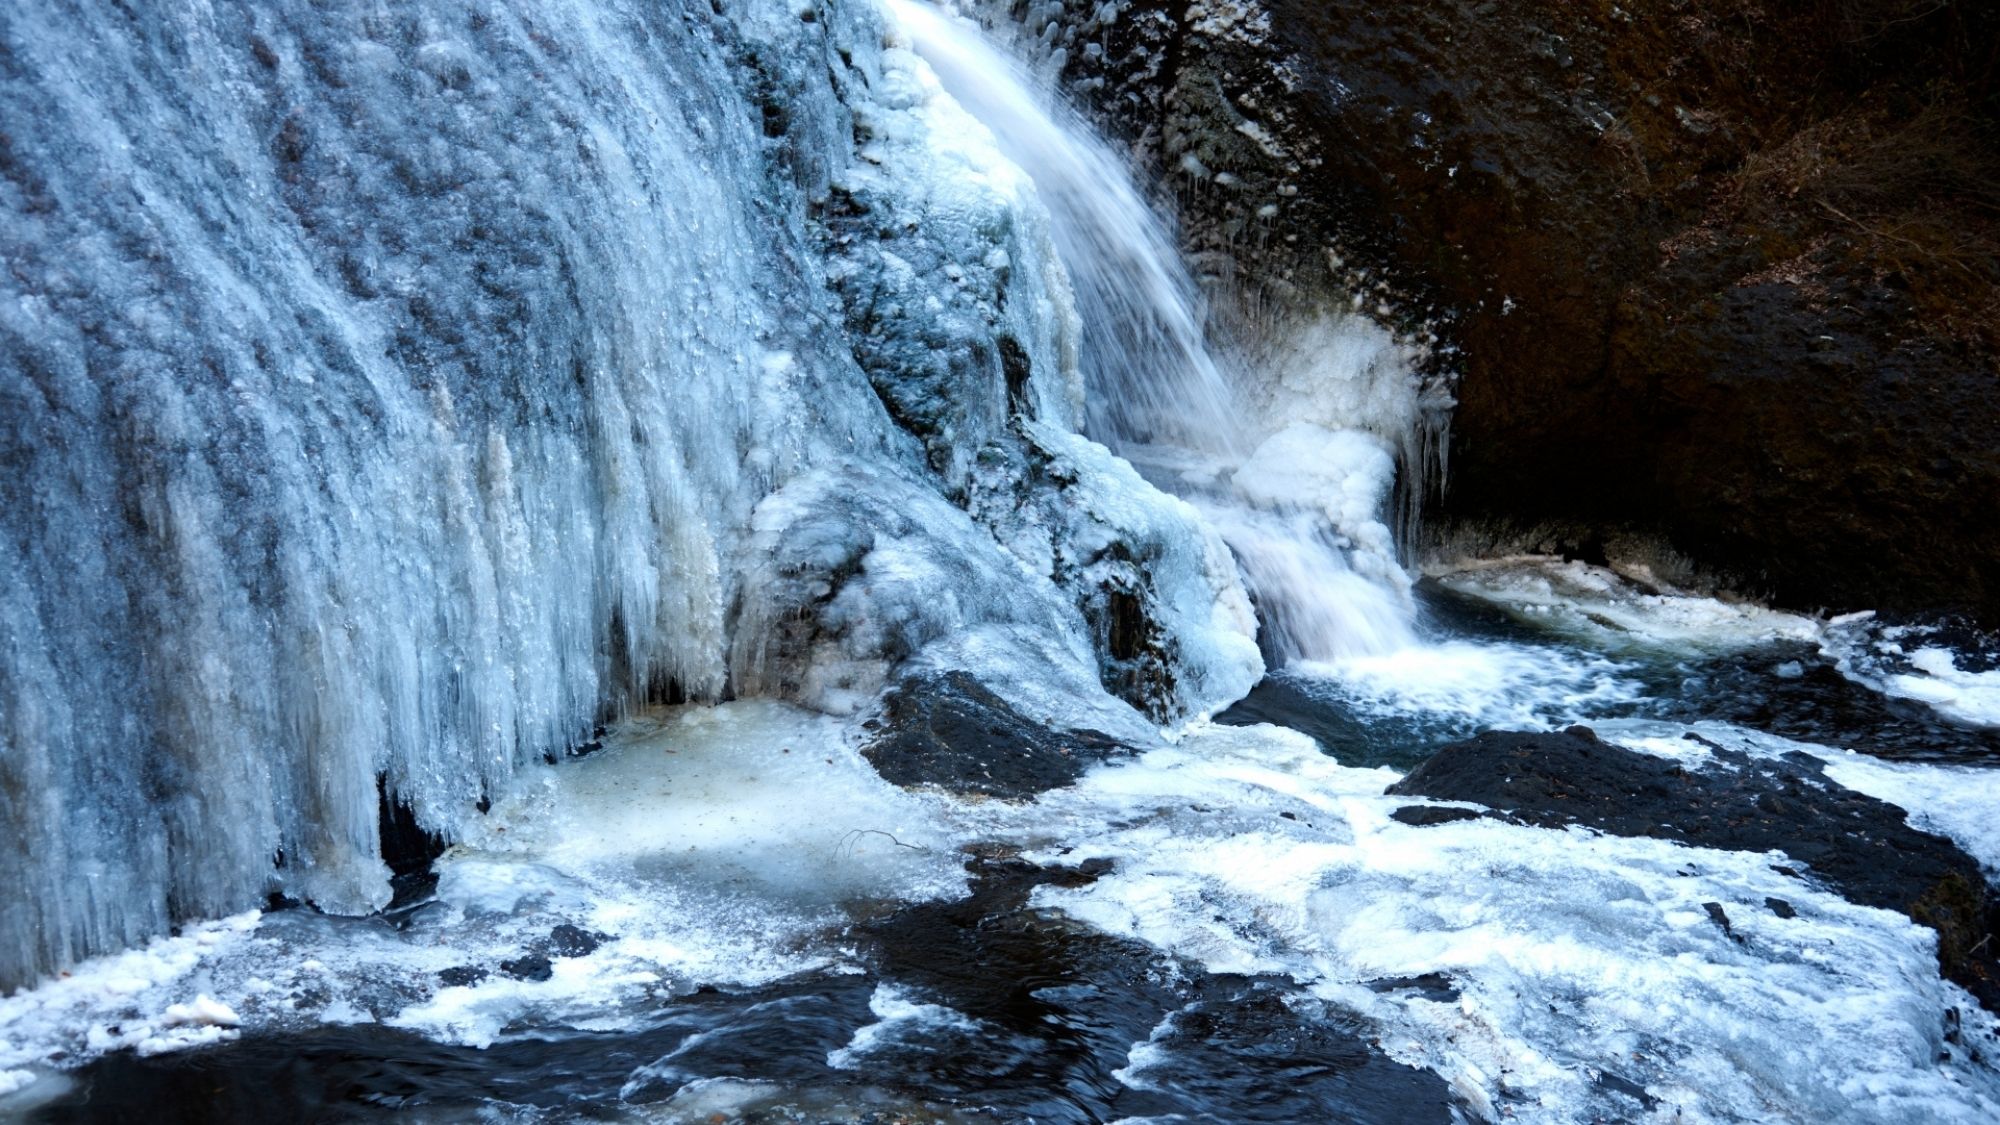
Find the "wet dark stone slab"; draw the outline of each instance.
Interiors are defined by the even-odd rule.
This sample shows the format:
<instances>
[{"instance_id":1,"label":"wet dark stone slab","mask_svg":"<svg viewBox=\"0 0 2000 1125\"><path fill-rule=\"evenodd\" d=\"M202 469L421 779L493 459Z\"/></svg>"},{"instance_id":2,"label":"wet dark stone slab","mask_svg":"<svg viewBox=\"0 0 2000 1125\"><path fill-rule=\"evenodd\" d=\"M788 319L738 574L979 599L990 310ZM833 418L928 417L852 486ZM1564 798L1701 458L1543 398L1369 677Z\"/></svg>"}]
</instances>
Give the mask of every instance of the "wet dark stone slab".
<instances>
[{"instance_id":1,"label":"wet dark stone slab","mask_svg":"<svg viewBox=\"0 0 2000 1125\"><path fill-rule=\"evenodd\" d=\"M1057 731L1028 719L967 673L957 671L909 678L887 697L875 740L862 752L884 778L898 785L934 785L955 792L1019 799L1073 783L1089 766L1131 748L1097 731Z\"/></svg>"},{"instance_id":2,"label":"wet dark stone slab","mask_svg":"<svg viewBox=\"0 0 2000 1125\"><path fill-rule=\"evenodd\" d=\"M1383 738L1362 717L1315 692L1309 684L1281 675L1266 675L1244 697L1215 716L1215 721L1224 725L1245 726L1267 723L1289 728L1312 737L1322 749L1343 764L1366 768L1379 764L1380 746L1401 742Z\"/></svg>"},{"instance_id":3,"label":"wet dark stone slab","mask_svg":"<svg viewBox=\"0 0 2000 1125\"><path fill-rule=\"evenodd\" d=\"M925 1089L989 1108L1006 1121L1095 1122L1129 1118L1228 1122L1442 1122L1456 1120L1450 1087L1436 1074L1395 1063L1374 1046L1369 1025L1302 995L1289 979L1207 974L1137 943L1105 935L1027 905L1035 886L1087 884L1110 866L1099 861L1074 868L1042 868L1001 853L975 859L972 896L954 902L917 904L856 929L869 960L887 976L980 1023L983 1047L969 1057L928 1056L920 1075ZM1150 1041L1163 1050L1134 1087L1112 1073L1129 1065L1132 1045Z\"/></svg>"},{"instance_id":4,"label":"wet dark stone slab","mask_svg":"<svg viewBox=\"0 0 2000 1125\"><path fill-rule=\"evenodd\" d=\"M1451 978L1441 973L1432 972L1414 976L1382 978L1367 982L1367 986L1372 990L1381 993L1407 992L1428 1000L1444 1003L1457 1002L1461 995L1461 990Z\"/></svg>"},{"instance_id":5,"label":"wet dark stone slab","mask_svg":"<svg viewBox=\"0 0 2000 1125\"><path fill-rule=\"evenodd\" d=\"M1702 847L1759 852L1780 849L1806 867L1810 876L1855 903L1895 910L1938 931L1940 969L1991 1008L2000 1011L2000 965L1994 961L1991 935L2000 925L2000 911L1977 863L1948 839L1912 829L1900 808L1833 783L1818 760L1797 752L1777 759L1757 758L1704 741L1712 764L1701 770L1606 743L1585 727L1552 733L1489 732L1444 748L1387 792L1483 804L1498 818L1544 827L1579 824L1617 835L1665 839Z\"/></svg>"},{"instance_id":6,"label":"wet dark stone slab","mask_svg":"<svg viewBox=\"0 0 2000 1125\"><path fill-rule=\"evenodd\" d=\"M1478 819L1482 814L1475 810L1452 807L1428 806L1405 806L1395 810L1390 814L1392 819L1404 824L1415 826L1427 826L1471 819Z\"/></svg>"}]
</instances>

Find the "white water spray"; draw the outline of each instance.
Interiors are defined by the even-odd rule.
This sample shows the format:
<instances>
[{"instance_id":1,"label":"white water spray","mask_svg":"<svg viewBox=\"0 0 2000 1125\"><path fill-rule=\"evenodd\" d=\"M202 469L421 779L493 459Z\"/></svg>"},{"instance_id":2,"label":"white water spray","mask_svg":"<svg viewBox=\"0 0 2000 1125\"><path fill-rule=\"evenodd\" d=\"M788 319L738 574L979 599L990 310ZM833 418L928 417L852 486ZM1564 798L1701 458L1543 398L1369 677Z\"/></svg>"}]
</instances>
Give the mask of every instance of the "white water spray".
<instances>
[{"instance_id":1,"label":"white water spray","mask_svg":"<svg viewBox=\"0 0 2000 1125\"><path fill-rule=\"evenodd\" d=\"M1396 471L1394 450L1407 447L1417 424L1417 380L1386 330L1359 318L1332 317L1302 333L1274 371L1244 371L1210 353L1203 339L1200 294L1177 253L1170 226L1141 196L1123 162L1070 110L1040 90L1027 68L994 45L975 24L914 0L883 0L888 13L956 100L995 134L1003 151L1029 175L1051 214L1053 231L1073 283L1084 328L1083 358L1090 434L1133 462L1152 482L1192 502L1229 543L1258 605L1265 651L1275 660L1335 661L1412 646L1414 608L1385 514Z\"/></svg>"}]
</instances>

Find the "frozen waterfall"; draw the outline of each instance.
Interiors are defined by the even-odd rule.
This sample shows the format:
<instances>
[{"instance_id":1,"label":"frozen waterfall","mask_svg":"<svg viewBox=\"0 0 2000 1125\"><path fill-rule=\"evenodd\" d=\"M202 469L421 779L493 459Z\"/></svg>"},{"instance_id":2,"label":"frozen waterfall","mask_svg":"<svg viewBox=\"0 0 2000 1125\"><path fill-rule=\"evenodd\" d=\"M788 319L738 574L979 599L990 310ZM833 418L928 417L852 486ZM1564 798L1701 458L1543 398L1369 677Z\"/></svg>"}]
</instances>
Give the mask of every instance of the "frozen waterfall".
<instances>
[{"instance_id":1,"label":"frozen waterfall","mask_svg":"<svg viewBox=\"0 0 2000 1125\"><path fill-rule=\"evenodd\" d=\"M1409 376L1385 332L1344 318L1300 329L1296 367L1245 373L1203 346L1199 303L1169 236L1114 156L962 22L898 0L888 18L864 5L658 5L549 0L359 7L221 0L194 8L29 0L1 11L0 332L0 895L0 988L278 892L333 913L369 913L390 899L377 819L393 803L444 839L458 838L517 769L587 741L593 725L651 701L761 695L852 713L912 669L967 668L1046 721L1090 724L1131 738L1228 704L1262 674L1252 599L1279 658L1401 644L1411 612L1384 515Z\"/></svg>"}]
</instances>

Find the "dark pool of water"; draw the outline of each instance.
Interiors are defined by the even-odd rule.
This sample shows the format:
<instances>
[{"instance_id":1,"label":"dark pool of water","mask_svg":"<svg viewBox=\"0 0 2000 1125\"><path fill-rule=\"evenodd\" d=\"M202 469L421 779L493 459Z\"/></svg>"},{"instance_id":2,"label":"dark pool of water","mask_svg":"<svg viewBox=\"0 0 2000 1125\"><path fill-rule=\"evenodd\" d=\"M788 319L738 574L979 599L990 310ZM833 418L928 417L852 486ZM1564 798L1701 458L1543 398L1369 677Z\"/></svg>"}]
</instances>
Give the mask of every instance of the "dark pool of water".
<instances>
[{"instance_id":1,"label":"dark pool of water","mask_svg":"<svg viewBox=\"0 0 2000 1125\"><path fill-rule=\"evenodd\" d=\"M1208 1122L1451 1121L1452 1097L1439 1077L1390 1061L1373 1043L1368 1025L1305 997L1281 980L1207 975L1027 908L1027 894L1037 882L1088 880L1089 871L1047 871L1002 856L972 860L975 892L965 900L908 907L857 923L838 939L855 945L869 972L809 974L748 991L706 991L666 1002L642 1029L614 1033L530 1032L483 1050L445 1045L379 1025L321 1028L150 1058L108 1056L78 1071L72 1093L37 1112L36 1121L189 1123L495 1119L617 1120L703 1079L736 1078L772 1083L769 1093L730 1120L880 1122L913 1121L1099 1122L1140 1115ZM869 1004L885 981L915 1001L947 1006L970 1025L891 1027L854 1067L838 1069L827 1059L878 1018ZM1132 1047L1152 1040L1159 1060L1130 1085L1113 1073L1129 1064ZM1384 988L1431 986L1385 981Z\"/></svg>"}]
</instances>

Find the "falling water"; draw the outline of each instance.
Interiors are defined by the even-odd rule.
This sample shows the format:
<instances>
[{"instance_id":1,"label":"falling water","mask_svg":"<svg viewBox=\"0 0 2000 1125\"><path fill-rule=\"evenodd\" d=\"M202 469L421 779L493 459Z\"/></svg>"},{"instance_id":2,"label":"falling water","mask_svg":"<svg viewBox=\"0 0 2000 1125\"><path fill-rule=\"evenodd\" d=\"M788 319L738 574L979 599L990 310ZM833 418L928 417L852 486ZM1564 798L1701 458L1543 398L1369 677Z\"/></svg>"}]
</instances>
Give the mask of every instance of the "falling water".
<instances>
[{"instance_id":1,"label":"falling water","mask_svg":"<svg viewBox=\"0 0 2000 1125\"><path fill-rule=\"evenodd\" d=\"M1411 646L1414 609L1384 513L1397 468L1395 452L1417 431L1416 379L1383 330L1367 321L1340 317L1306 331L1272 370L1248 370L1212 355L1203 337L1200 295L1179 256L1170 225L1139 193L1124 162L1070 109L1042 89L1029 69L994 45L976 24L915 0L883 0L893 18L955 99L994 132L1004 153L1029 174L1052 216L1053 233L1072 279L1085 328L1082 361L1089 398L1089 433L1130 459L1153 482L1193 503L1227 540L1258 606L1262 645L1270 659L1332 661Z\"/></svg>"}]
</instances>

